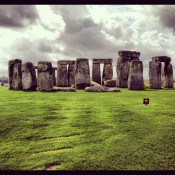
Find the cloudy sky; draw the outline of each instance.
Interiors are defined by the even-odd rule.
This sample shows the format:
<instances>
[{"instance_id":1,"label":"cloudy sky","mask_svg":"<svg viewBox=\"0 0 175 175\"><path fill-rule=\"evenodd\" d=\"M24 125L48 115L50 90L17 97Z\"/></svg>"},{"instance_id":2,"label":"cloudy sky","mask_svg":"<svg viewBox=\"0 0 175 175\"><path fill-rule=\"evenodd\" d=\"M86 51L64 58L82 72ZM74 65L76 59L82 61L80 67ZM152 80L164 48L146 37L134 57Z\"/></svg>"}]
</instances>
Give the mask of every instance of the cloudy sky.
<instances>
[{"instance_id":1,"label":"cloudy sky","mask_svg":"<svg viewBox=\"0 0 175 175\"><path fill-rule=\"evenodd\" d=\"M0 53L1 57L0 62L0 77L4 76L8 76L8 60L17 58L22 60L23 62L30 61L37 65L38 61L51 61L53 66L56 66L57 60L66 59L89 58L91 67L93 57L94 58L113 58L114 78L116 75L116 63L118 56L118 50L124 50L137 51L141 52L140 60L143 60L144 70L144 78L148 80L148 63L153 56L164 55L171 57L173 66L175 68L175 5L109 5L24 5L0 5L0 36L1 40L0 45Z\"/></svg>"}]
</instances>

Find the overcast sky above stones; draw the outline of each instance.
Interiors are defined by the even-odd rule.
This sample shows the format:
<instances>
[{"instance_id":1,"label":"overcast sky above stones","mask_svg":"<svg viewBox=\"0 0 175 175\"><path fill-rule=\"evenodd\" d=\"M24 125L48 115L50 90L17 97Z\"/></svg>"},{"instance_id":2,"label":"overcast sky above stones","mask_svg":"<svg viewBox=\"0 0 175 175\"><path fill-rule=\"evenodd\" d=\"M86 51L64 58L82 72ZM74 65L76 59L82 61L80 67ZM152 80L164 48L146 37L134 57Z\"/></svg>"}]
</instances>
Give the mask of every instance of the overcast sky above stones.
<instances>
[{"instance_id":1,"label":"overcast sky above stones","mask_svg":"<svg viewBox=\"0 0 175 175\"><path fill-rule=\"evenodd\" d=\"M37 65L38 61L51 61L53 66L56 66L57 60L65 59L88 58L91 60L93 58L113 58L114 73L116 68L116 62L119 50L128 50L141 52L140 58L143 62L144 70L144 78L148 78L148 63L153 56L162 55L166 55L172 58L173 69L175 69L175 5L109 5L0 5L0 36L1 40L0 45L0 53L1 57L0 66L0 76L8 76L8 60L17 58L22 59L23 62L30 61ZM92 63L90 60L90 67Z\"/></svg>"}]
</instances>

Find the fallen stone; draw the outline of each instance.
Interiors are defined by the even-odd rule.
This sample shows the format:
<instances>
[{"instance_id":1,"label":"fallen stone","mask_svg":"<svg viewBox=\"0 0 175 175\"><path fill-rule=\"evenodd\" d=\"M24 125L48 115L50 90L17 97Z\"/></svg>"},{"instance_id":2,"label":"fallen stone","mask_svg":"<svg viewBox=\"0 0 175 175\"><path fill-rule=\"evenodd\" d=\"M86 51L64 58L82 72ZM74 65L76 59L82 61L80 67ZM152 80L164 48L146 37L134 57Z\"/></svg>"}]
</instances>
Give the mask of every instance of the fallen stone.
<instances>
[{"instance_id":1,"label":"fallen stone","mask_svg":"<svg viewBox=\"0 0 175 175\"><path fill-rule=\"evenodd\" d=\"M90 87L86 87L85 90L87 92L108 92L108 88L103 86L92 86Z\"/></svg>"},{"instance_id":2,"label":"fallen stone","mask_svg":"<svg viewBox=\"0 0 175 175\"><path fill-rule=\"evenodd\" d=\"M90 86L102 86L100 84L93 81L92 80Z\"/></svg>"},{"instance_id":3,"label":"fallen stone","mask_svg":"<svg viewBox=\"0 0 175 175\"><path fill-rule=\"evenodd\" d=\"M64 88L59 88L58 91L69 92L76 92L76 89L71 87L69 88L70 87L66 87Z\"/></svg>"},{"instance_id":4,"label":"fallen stone","mask_svg":"<svg viewBox=\"0 0 175 175\"><path fill-rule=\"evenodd\" d=\"M104 86L109 87L116 87L116 80L112 79L110 80L108 80L104 81Z\"/></svg>"}]
</instances>

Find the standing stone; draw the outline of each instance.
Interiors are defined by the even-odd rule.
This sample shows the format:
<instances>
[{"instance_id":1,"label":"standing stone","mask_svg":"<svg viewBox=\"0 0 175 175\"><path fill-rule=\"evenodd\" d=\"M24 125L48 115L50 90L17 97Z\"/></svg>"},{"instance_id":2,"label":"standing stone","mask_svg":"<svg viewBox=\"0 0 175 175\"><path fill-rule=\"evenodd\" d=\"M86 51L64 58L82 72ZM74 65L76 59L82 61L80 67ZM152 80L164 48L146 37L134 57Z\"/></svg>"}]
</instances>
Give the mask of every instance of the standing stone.
<instances>
[{"instance_id":1,"label":"standing stone","mask_svg":"<svg viewBox=\"0 0 175 175\"><path fill-rule=\"evenodd\" d=\"M117 61L117 86L120 88L126 88L128 87L128 83L129 69L129 57L127 57L121 56L123 57L119 57Z\"/></svg>"},{"instance_id":2,"label":"standing stone","mask_svg":"<svg viewBox=\"0 0 175 175\"><path fill-rule=\"evenodd\" d=\"M67 87L68 85L68 77L67 64L60 64L58 60L57 65L57 86L62 87Z\"/></svg>"},{"instance_id":3,"label":"standing stone","mask_svg":"<svg viewBox=\"0 0 175 175\"><path fill-rule=\"evenodd\" d=\"M37 81L36 76L35 69L34 65L30 62L25 62L27 63L23 64L21 69L22 73L22 82L23 90L36 90L37 86Z\"/></svg>"},{"instance_id":4,"label":"standing stone","mask_svg":"<svg viewBox=\"0 0 175 175\"><path fill-rule=\"evenodd\" d=\"M150 88L153 89L161 89L161 62L159 61L150 61L149 64L149 72Z\"/></svg>"},{"instance_id":5,"label":"standing stone","mask_svg":"<svg viewBox=\"0 0 175 175\"><path fill-rule=\"evenodd\" d=\"M131 90L143 90L144 88L143 72L143 66L142 61L134 60L135 61L131 61L130 64L129 72L128 83L128 89Z\"/></svg>"},{"instance_id":6,"label":"standing stone","mask_svg":"<svg viewBox=\"0 0 175 175\"><path fill-rule=\"evenodd\" d=\"M165 83L164 87L167 88L173 88L173 68L171 63L165 63L164 69L165 77Z\"/></svg>"},{"instance_id":7,"label":"standing stone","mask_svg":"<svg viewBox=\"0 0 175 175\"><path fill-rule=\"evenodd\" d=\"M40 61L39 63L38 61L38 82L39 90L42 91L52 91L53 89L53 83L52 70L52 66L51 62L44 61Z\"/></svg>"},{"instance_id":8,"label":"standing stone","mask_svg":"<svg viewBox=\"0 0 175 175\"><path fill-rule=\"evenodd\" d=\"M75 65L75 81L76 89L84 89L89 86L90 86L90 82L91 82L90 78L90 74L89 61L87 58L77 58Z\"/></svg>"},{"instance_id":9,"label":"standing stone","mask_svg":"<svg viewBox=\"0 0 175 175\"><path fill-rule=\"evenodd\" d=\"M165 83L165 74L164 70L165 66L162 65L161 70L161 80L163 86Z\"/></svg>"},{"instance_id":10,"label":"standing stone","mask_svg":"<svg viewBox=\"0 0 175 175\"><path fill-rule=\"evenodd\" d=\"M22 76L21 67L22 61L20 59L16 59L14 60L10 60L8 64L9 78L9 89L12 90L22 90Z\"/></svg>"},{"instance_id":11,"label":"standing stone","mask_svg":"<svg viewBox=\"0 0 175 175\"><path fill-rule=\"evenodd\" d=\"M109 64L105 63L104 64L103 72L102 79L102 85L104 85L104 81L109 80L111 80L113 76L113 72L112 63Z\"/></svg>"},{"instance_id":12,"label":"standing stone","mask_svg":"<svg viewBox=\"0 0 175 175\"><path fill-rule=\"evenodd\" d=\"M55 68L52 69L53 82L53 86L56 86L56 79L55 72Z\"/></svg>"},{"instance_id":13,"label":"standing stone","mask_svg":"<svg viewBox=\"0 0 175 175\"><path fill-rule=\"evenodd\" d=\"M69 64L68 69L68 86L75 85L75 61L71 61Z\"/></svg>"},{"instance_id":14,"label":"standing stone","mask_svg":"<svg viewBox=\"0 0 175 175\"><path fill-rule=\"evenodd\" d=\"M100 63L95 64L97 63L93 63L92 72L92 81L97 82L95 83L101 84L101 74L100 67Z\"/></svg>"}]
</instances>

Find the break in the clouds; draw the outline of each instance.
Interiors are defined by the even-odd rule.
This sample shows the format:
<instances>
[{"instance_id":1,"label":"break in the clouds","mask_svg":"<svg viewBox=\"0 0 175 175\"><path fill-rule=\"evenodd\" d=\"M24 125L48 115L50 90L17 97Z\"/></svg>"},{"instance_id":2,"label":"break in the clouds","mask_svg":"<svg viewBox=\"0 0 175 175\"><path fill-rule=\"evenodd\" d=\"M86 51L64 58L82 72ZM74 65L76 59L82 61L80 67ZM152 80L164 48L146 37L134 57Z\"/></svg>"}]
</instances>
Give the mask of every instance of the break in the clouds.
<instances>
[{"instance_id":1,"label":"break in the clouds","mask_svg":"<svg viewBox=\"0 0 175 175\"><path fill-rule=\"evenodd\" d=\"M173 67L175 67L175 54L174 50L175 36L175 6L166 6L160 5L156 6L140 5L53 5L5 5L0 7L0 35L1 39L0 48L1 59L0 66L0 76L8 76L8 60L16 58L22 59L23 62L30 61L37 65L38 61L45 60L51 61L54 67L56 65L56 61L60 59L75 59L79 57L89 58L91 67L93 57L94 58L113 58L114 76L116 76L116 63L119 50L128 50L141 52L140 60L143 60L144 70L144 78L148 79L148 64L152 57L158 55L166 55L172 58Z\"/></svg>"}]
</instances>

